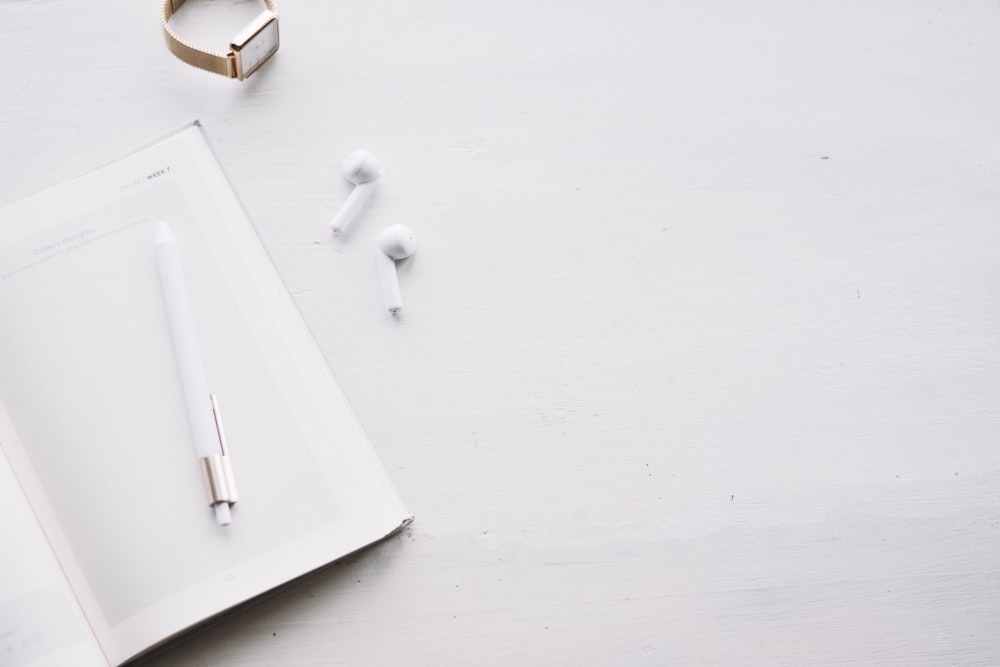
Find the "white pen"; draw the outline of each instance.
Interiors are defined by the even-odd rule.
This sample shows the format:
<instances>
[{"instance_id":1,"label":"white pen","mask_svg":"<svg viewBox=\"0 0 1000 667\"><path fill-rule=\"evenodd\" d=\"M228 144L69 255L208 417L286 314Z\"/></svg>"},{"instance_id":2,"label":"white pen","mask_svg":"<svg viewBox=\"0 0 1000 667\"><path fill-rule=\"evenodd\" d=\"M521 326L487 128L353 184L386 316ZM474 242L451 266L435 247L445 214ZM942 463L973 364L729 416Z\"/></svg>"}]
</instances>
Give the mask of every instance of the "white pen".
<instances>
[{"instance_id":1,"label":"white pen","mask_svg":"<svg viewBox=\"0 0 1000 667\"><path fill-rule=\"evenodd\" d=\"M157 265L192 435L196 452L201 466L209 498L219 525L224 526L231 522L230 506L238 501L216 397L209 392L206 373L177 241L167 223L161 220L156 227L155 249Z\"/></svg>"}]
</instances>

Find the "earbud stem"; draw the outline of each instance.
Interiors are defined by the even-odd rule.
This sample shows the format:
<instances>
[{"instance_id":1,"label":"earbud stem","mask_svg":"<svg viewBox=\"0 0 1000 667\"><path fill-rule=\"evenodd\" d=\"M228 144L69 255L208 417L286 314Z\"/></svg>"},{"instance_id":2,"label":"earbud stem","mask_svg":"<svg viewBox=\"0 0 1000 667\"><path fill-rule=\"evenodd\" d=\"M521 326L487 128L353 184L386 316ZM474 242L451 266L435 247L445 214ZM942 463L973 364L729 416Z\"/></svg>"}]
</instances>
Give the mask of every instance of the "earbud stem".
<instances>
[{"instance_id":1,"label":"earbud stem","mask_svg":"<svg viewBox=\"0 0 1000 667\"><path fill-rule=\"evenodd\" d=\"M381 286L386 307L391 315L396 315L402 308L401 298L396 267L396 261L380 250L376 250L376 258Z\"/></svg>"},{"instance_id":2,"label":"earbud stem","mask_svg":"<svg viewBox=\"0 0 1000 667\"><path fill-rule=\"evenodd\" d=\"M367 201L374 190L376 185L376 181L356 184L344 204L334 217L331 226L334 232L338 234L345 232L352 223Z\"/></svg>"}]
</instances>

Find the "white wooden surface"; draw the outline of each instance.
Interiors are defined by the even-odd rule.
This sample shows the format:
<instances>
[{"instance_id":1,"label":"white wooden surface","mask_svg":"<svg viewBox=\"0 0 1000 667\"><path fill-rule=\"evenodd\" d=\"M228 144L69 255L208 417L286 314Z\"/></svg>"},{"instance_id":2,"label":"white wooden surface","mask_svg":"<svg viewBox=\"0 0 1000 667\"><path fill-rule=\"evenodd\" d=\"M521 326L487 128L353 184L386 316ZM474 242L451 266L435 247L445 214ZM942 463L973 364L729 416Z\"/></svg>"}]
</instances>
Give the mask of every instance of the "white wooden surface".
<instances>
[{"instance_id":1,"label":"white wooden surface","mask_svg":"<svg viewBox=\"0 0 1000 667\"><path fill-rule=\"evenodd\" d=\"M752 2L385 0L283 3L281 52L259 75L241 85L189 68L169 55L160 36L156 2L0 1L0 205L65 180L199 117L243 202L416 518L403 535L302 581L149 660L148 665L842 665L997 665L1000 648L1000 7L992 1ZM380 308L370 243L382 226L410 222L422 248L401 270L405 315L395 322ZM349 190L338 171L342 158L359 146L373 151L385 166L377 198L346 240L332 239L326 224Z\"/></svg>"}]
</instances>

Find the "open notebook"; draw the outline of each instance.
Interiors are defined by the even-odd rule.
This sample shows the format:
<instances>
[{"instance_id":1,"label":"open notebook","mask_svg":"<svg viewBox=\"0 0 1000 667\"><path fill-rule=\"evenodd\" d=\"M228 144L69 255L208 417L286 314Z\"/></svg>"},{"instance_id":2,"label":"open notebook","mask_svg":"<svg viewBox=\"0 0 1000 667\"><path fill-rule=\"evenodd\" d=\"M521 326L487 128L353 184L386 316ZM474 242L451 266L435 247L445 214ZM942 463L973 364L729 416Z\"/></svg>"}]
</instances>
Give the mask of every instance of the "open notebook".
<instances>
[{"instance_id":1,"label":"open notebook","mask_svg":"<svg viewBox=\"0 0 1000 667\"><path fill-rule=\"evenodd\" d=\"M410 518L198 127L195 123L166 138L80 178L0 210L0 656L0 666L118 664L239 603L391 534ZM219 402L239 497L229 526L219 527L209 506L194 447L154 250L157 221L168 221L181 255L208 382Z\"/></svg>"}]
</instances>

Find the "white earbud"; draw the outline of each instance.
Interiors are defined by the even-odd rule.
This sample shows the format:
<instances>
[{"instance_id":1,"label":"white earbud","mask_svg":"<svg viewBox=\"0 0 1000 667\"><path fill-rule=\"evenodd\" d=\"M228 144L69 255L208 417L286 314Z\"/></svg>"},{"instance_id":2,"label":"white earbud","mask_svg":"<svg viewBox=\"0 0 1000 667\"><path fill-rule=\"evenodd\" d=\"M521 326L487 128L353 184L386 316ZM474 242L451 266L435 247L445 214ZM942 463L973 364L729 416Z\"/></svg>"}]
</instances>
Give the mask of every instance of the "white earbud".
<instances>
[{"instance_id":1,"label":"white earbud","mask_svg":"<svg viewBox=\"0 0 1000 667\"><path fill-rule=\"evenodd\" d=\"M351 153L345 160L342 166L343 176L355 186L342 207L333 219L331 226L334 232L338 234L345 232L374 190L380 175L380 166L373 156L366 150L358 150Z\"/></svg>"},{"instance_id":2,"label":"white earbud","mask_svg":"<svg viewBox=\"0 0 1000 667\"><path fill-rule=\"evenodd\" d=\"M415 252L417 245L416 239L412 231L403 224L395 224L382 231L375 240L378 270L386 306L391 315L395 315L401 310L402 306L396 269L396 261L409 257Z\"/></svg>"}]
</instances>

